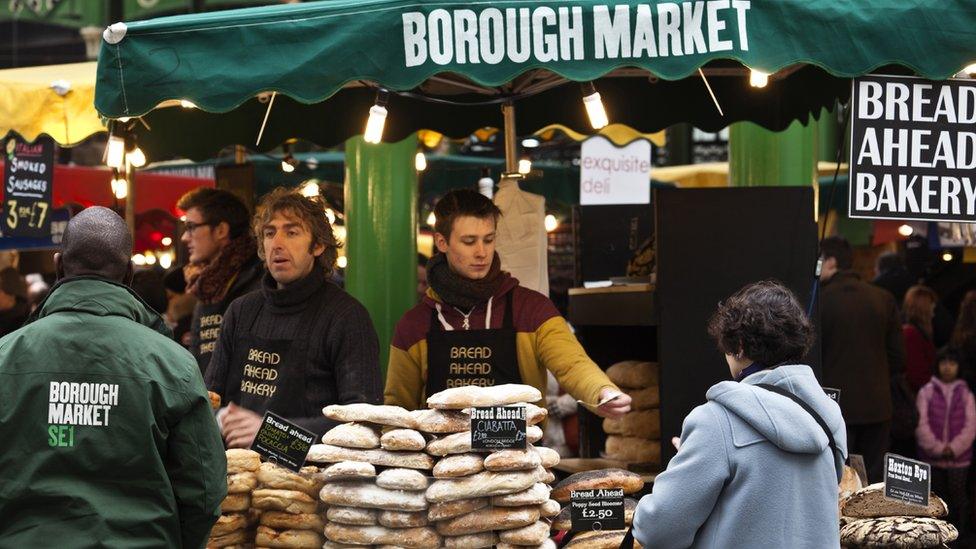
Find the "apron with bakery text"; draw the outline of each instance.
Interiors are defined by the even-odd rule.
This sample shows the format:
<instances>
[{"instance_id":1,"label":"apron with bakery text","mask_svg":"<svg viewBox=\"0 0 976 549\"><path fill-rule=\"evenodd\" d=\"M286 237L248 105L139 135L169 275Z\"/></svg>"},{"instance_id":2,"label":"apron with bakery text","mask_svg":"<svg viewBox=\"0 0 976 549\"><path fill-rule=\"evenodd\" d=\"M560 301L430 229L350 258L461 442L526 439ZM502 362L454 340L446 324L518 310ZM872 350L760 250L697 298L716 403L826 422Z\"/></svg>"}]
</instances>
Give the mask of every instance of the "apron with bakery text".
<instances>
[{"instance_id":1,"label":"apron with bakery text","mask_svg":"<svg viewBox=\"0 0 976 549\"><path fill-rule=\"evenodd\" d=\"M432 312L430 328L427 335L427 369L426 392L428 396L446 389L470 385L486 387L510 383L521 383L516 346L516 331L513 326L512 311L512 292L507 297L502 328L490 329L492 301L487 304L486 328L477 330L455 330L444 318L439 305Z\"/></svg>"}]
</instances>

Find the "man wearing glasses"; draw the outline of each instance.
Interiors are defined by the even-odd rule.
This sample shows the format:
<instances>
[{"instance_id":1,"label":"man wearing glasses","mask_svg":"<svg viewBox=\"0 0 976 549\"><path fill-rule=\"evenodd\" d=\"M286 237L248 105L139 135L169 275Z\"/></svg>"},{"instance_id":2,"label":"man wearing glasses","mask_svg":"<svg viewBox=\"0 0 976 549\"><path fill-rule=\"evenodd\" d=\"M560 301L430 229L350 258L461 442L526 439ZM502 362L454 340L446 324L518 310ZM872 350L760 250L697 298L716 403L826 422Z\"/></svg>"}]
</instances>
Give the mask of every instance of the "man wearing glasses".
<instances>
[{"instance_id":1,"label":"man wearing glasses","mask_svg":"<svg viewBox=\"0 0 976 549\"><path fill-rule=\"evenodd\" d=\"M191 350L203 374L206 370L219 336L224 312L233 300L260 287L263 265L256 253L256 243L249 226L250 215L242 201L228 191L204 187L193 190L181 197L177 205L185 214L185 229L181 239L188 249L189 263L183 268L188 291L198 299L191 325Z\"/></svg>"}]
</instances>

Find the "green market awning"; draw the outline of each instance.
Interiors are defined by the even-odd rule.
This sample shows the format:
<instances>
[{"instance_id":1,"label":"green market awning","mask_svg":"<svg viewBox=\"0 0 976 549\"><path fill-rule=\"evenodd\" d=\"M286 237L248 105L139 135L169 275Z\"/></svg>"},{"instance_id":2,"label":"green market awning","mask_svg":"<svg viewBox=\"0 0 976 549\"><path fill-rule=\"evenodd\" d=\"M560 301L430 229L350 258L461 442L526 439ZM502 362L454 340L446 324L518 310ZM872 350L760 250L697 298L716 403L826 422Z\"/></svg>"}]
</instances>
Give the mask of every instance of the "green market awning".
<instances>
[{"instance_id":1,"label":"green market awning","mask_svg":"<svg viewBox=\"0 0 976 549\"><path fill-rule=\"evenodd\" d=\"M976 59L976 5L940 0L740 0L668 2L529 1L433 2L394 0L331 0L171 17L114 25L106 31L99 62L95 108L109 118L145 116L153 131L137 130L149 153L202 157L230 143L253 146L267 109L268 92L278 92L259 150L267 150L287 138L300 137L328 146L362 132L379 88L390 90L385 141L396 141L419 129L431 129L457 138L485 125L502 126L500 102L514 101L521 134L557 122L582 133L590 130L577 82L595 81L611 120L644 132L656 131L678 122L690 122L707 131L744 119L778 131L797 119L804 121L849 95L850 77L882 69L943 80ZM750 68L771 74L767 87L749 87ZM725 114L720 116L697 70L702 68ZM198 109L179 109L180 100L191 101Z\"/></svg>"}]
</instances>

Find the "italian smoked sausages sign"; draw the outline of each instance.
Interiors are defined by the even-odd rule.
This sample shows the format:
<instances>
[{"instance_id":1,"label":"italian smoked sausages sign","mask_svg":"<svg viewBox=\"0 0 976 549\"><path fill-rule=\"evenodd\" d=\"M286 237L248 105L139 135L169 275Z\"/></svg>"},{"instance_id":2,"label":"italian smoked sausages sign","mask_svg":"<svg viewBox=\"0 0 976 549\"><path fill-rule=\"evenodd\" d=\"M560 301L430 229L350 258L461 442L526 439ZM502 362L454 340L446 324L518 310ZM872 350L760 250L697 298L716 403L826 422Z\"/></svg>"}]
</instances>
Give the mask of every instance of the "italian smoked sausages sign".
<instances>
[{"instance_id":1,"label":"italian smoked sausages sign","mask_svg":"<svg viewBox=\"0 0 976 549\"><path fill-rule=\"evenodd\" d=\"M976 80L930 81L912 77L871 75L854 79L852 97L849 202L849 217L856 218L966 222L976 223Z\"/></svg>"},{"instance_id":2,"label":"italian smoked sausages sign","mask_svg":"<svg viewBox=\"0 0 976 549\"><path fill-rule=\"evenodd\" d=\"M4 222L2 226L3 236L39 238L49 237L51 233L50 210L51 206L54 165L54 143L49 137L38 138L34 143L27 143L17 136L10 136L5 140L4 187Z\"/></svg>"}]
</instances>

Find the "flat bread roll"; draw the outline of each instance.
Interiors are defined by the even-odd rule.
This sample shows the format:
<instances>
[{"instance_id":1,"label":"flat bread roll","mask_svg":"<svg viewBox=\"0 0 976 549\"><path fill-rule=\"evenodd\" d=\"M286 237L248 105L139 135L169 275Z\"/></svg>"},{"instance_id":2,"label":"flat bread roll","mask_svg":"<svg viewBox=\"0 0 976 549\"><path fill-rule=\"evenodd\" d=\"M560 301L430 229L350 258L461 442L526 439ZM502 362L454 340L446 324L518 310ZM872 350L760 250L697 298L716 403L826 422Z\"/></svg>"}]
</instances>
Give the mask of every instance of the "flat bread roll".
<instances>
[{"instance_id":1,"label":"flat bread roll","mask_svg":"<svg viewBox=\"0 0 976 549\"><path fill-rule=\"evenodd\" d=\"M251 496L251 505L257 509L276 511L282 511L296 514L307 513L315 513L317 509L317 501L306 493L292 490L258 489L253 492Z\"/></svg>"},{"instance_id":2,"label":"flat bread roll","mask_svg":"<svg viewBox=\"0 0 976 549\"><path fill-rule=\"evenodd\" d=\"M328 523L325 528L325 534L330 540L363 545L393 545L413 549L429 549L441 546L441 537L431 528L427 527L392 529L380 526L351 526L334 523Z\"/></svg>"},{"instance_id":3,"label":"flat bread roll","mask_svg":"<svg viewBox=\"0 0 976 549\"><path fill-rule=\"evenodd\" d=\"M930 494L929 503L927 507L903 503L896 500L891 500L884 497L884 483L876 483L857 491L841 503L841 511L844 516L858 518L872 518L898 516L916 516L937 518L947 516L947 504L934 493Z\"/></svg>"},{"instance_id":4,"label":"flat bread roll","mask_svg":"<svg viewBox=\"0 0 976 549\"><path fill-rule=\"evenodd\" d=\"M894 547L906 549L944 547L950 542L958 538L958 531L951 523L928 517L893 516L880 518L855 520L843 526L840 533L841 544L859 547Z\"/></svg>"},{"instance_id":5,"label":"flat bread roll","mask_svg":"<svg viewBox=\"0 0 976 549\"><path fill-rule=\"evenodd\" d=\"M466 453L447 456L439 460L433 469L433 476L439 479L456 478L468 476L478 473L485 470L484 463L485 456L480 454L470 453Z\"/></svg>"},{"instance_id":6,"label":"flat bread roll","mask_svg":"<svg viewBox=\"0 0 976 549\"><path fill-rule=\"evenodd\" d=\"M540 482L551 485L556 481L556 477L554 473L549 469L545 469L543 477L540 480Z\"/></svg>"},{"instance_id":7,"label":"flat bread roll","mask_svg":"<svg viewBox=\"0 0 976 549\"><path fill-rule=\"evenodd\" d=\"M369 463L379 466L396 467L427 470L433 469L434 459L429 455L417 452L391 452L384 450L369 450L351 449L325 444L316 444L311 447L307 460L314 463L336 463L344 461L355 461Z\"/></svg>"},{"instance_id":8,"label":"flat bread roll","mask_svg":"<svg viewBox=\"0 0 976 549\"><path fill-rule=\"evenodd\" d=\"M520 507L504 508L490 507L436 523L437 532L445 536L451 536L471 534L496 530L505 530L522 527L540 520L538 507Z\"/></svg>"},{"instance_id":9,"label":"flat bread roll","mask_svg":"<svg viewBox=\"0 0 976 549\"><path fill-rule=\"evenodd\" d=\"M616 363L606 370L606 374L614 384L623 389L641 389L649 387L658 383L659 375L659 369L657 363L628 360Z\"/></svg>"},{"instance_id":10,"label":"flat bread roll","mask_svg":"<svg viewBox=\"0 0 976 549\"><path fill-rule=\"evenodd\" d=\"M456 536L445 536L443 539L443 547L457 549L480 549L493 547L498 541L497 533L489 531L480 533Z\"/></svg>"},{"instance_id":11,"label":"flat bread roll","mask_svg":"<svg viewBox=\"0 0 976 549\"><path fill-rule=\"evenodd\" d=\"M468 453L472 451L471 440L471 431L465 431L434 440L427 444L426 452L434 456L445 456L453 454L457 454ZM526 430L526 438L529 444L537 442L543 438L543 432L541 428L537 426L528 426Z\"/></svg>"},{"instance_id":12,"label":"flat bread roll","mask_svg":"<svg viewBox=\"0 0 976 549\"><path fill-rule=\"evenodd\" d=\"M564 549L619 549L620 546L626 534L626 530L614 530L612 531L597 531L585 532L577 534L569 543L564 546ZM641 546L635 539L634 544L634 549L641 549Z\"/></svg>"},{"instance_id":13,"label":"flat bread roll","mask_svg":"<svg viewBox=\"0 0 976 549\"><path fill-rule=\"evenodd\" d=\"M421 451L426 447L427 441L421 433L412 429L393 429L383 434L380 440L380 445L384 450L393 451Z\"/></svg>"},{"instance_id":14,"label":"flat bread roll","mask_svg":"<svg viewBox=\"0 0 976 549\"><path fill-rule=\"evenodd\" d=\"M434 522L460 516L488 506L490 502L489 498L484 497L480 498L462 499L447 502L435 503L431 503L428 512L428 521Z\"/></svg>"},{"instance_id":15,"label":"flat bread roll","mask_svg":"<svg viewBox=\"0 0 976 549\"><path fill-rule=\"evenodd\" d=\"M361 544L354 544L338 543L327 539L322 545L322 549L368 549L369 546L359 545ZM395 548L397 546L378 546L383 547Z\"/></svg>"},{"instance_id":16,"label":"flat bread roll","mask_svg":"<svg viewBox=\"0 0 976 549\"><path fill-rule=\"evenodd\" d=\"M633 410L640 410L655 409L660 407L659 385L655 384L642 389L631 389L626 392L632 398L631 406Z\"/></svg>"},{"instance_id":17,"label":"flat bread roll","mask_svg":"<svg viewBox=\"0 0 976 549\"><path fill-rule=\"evenodd\" d=\"M538 521L526 526L509 530L499 532L499 538L501 542L519 545L538 545L543 543L549 538L550 528L548 522Z\"/></svg>"},{"instance_id":18,"label":"flat bread roll","mask_svg":"<svg viewBox=\"0 0 976 549\"><path fill-rule=\"evenodd\" d=\"M379 512L378 521L380 525L390 528L399 528L422 527L428 525L427 512L408 512L383 510Z\"/></svg>"},{"instance_id":19,"label":"flat bread roll","mask_svg":"<svg viewBox=\"0 0 976 549\"><path fill-rule=\"evenodd\" d=\"M494 496L491 501L492 505L502 507L514 507L534 505L541 505L549 501L551 489L548 485L541 483L536 483L528 489L524 491L506 495Z\"/></svg>"},{"instance_id":20,"label":"flat bread roll","mask_svg":"<svg viewBox=\"0 0 976 549\"><path fill-rule=\"evenodd\" d=\"M559 464L560 460L559 453L550 448L541 446L533 446L532 448L539 454L543 468L550 469Z\"/></svg>"},{"instance_id":21,"label":"flat bread roll","mask_svg":"<svg viewBox=\"0 0 976 549\"><path fill-rule=\"evenodd\" d=\"M329 466L317 474L316 477L326 482L341 480L350 480L374 478L376 475L376 470L375 466L369 463L350 461L343 461Z\"/></svg>"},{"instance_id":22,"label":"flat bread roll","mask_svg":"<svg viewBox=\"0 0 976 549\"><path fill-rule=\"evenodd\" d=\"M207 548L221 548L233 546L238 544L242 544L248 541L249 533L246 529L240 529L222 535L210 537L207 541Z\"/></svg>"},{"instance_id":23,"label":"flat bread roll","mask_svg":"<svg viewBox=\"0 0 976 549\"><path fill-rule=\"evenodd\" d=\"M309 513L295 514L278 511L266 511L261 514L259 520L259 524L278 530L309 530L320 531L324 528L325 522L320 514L314 513Z\"/></svg>"},{"instance_id":24,"label":"flat bread roll","mask_svg":"<svg viewBox=\"0 0 976 549\"><path fill-rule=\"evenodd\" d=\"M532 471L498 472L484 472L460 479L437 480L426 490L426 499L432 503L451 501L469 498L509 494L524 491L540 480L545 472L540 468Z\"/></svg>"},{"instance_id":25,"label":"flat bread roll","mask_svg":"<svg viewBox=\"0 0 976 549\"><path fill-rule=\"evenodd\" d=\"M661 460L661 445L659 440L648 440L636 437L628 437L611 435L606 438L605 454L607 458L628 463L647 463L659 465Z\"/></svg>"},{"instance_id":26,"label":"flat bread roll","mask_svg":"<svg viewBox=\"0 0 976 549\"><path fill-rule=\"evenodd\" d=\"M502 542L496 545L495 549L557 549L556 543L550 539L546 539L542 544L528 546L522 545L516 545Z\"/></svg>"},{"instance_id":27,"label":"flat bread roll","mask_svg":"<svg viewBox=\"0 0 976 549\"><path fill-rule=\"evenodd\" d=\"M644 483L641 476L635 473L621 469L611 468L582 472L574 474L560 482L553 490L551 494L551 498L563 503L569 503L571 491L576 490L607 489L623 489L625 494L633 494L643 489Z\"/></svg>"},{"instance_id":28,"label":"flat bread roll","mask_svg":"<svg viewBox=\"0 0 976 549\"><path fill-rule=\"evenodd\" d=\"M551 526L553 530L571 530L571 507L568 505L561 510L553 521ZM626 525L631 525L638 504L637 500L630 498L625 498L624 501L625 514L624 519Z\"/></svg>"},{"instance_id":29,"label":"flat bread roll","mask_svg":"<svg viewBox=\"0 0 976 549\"><path fill-rule=\"evenodd\" d=\"M222 502L221 501L220 509L222 513L236 513L245 512L251 507L251 495L247 493L241 494L228 494Z\"/></svg>"},{"instance_id":30,"label":"flat bread roll","mask_svg":"<svg viewBox=\"0 0 976 549\"><path fill-rule=\"evenodd\" d=\"M658 409L651 410L646 410L632 411L619 418L607 418L603 420L603 428L606 433L627 436L637 437L645 439L660 439L660 414Z\"/></svg>"},{"instance_id":31,"label":"flat bread roll","mask_svg":"<svg viewBox=\"0 0 976 549\"><path fill-rule=\"evenodd\" d=\"M511 471L533 469L541 465L541 455L530 446L525 450L512 449L496 451L486 457L484 463L485 468L490 471Z\"/></svg>"},{"instance_id":32,"label":"flat bread roll","mask_svg":"<svg viewBox=\"0 0 976 549\"><path fill-rule=\"evenodd\" d=\"M409 469L394 468L385 470L378 475L376 479L377 486L388 489L398 490L424 491L428 486L428 478L417 470Z\"/></svg>"},{"instance_id":33,"label":"flat bread roll","mask_svg":"<svg viewBox=\"0 0 976 549\"><path fill-rule=\"evenodd\" d=\"M227 490L228 494L234 494L249 493L256 488L258 480L257 475L252 472L245 472L241 473L237 473L229 474L227 478Z\"/></svg>"},{"instance_id":34,"label":"flat bread roll","mask_svg":"<svg viewBox=\"0 0 976 549\"><path fill-rule=\"evenodd\" d=\"M261 462L259 454L251 450L241 449L230 449L225 451L227 462L227 470L228 474L248 472L255 472L260 466Z\"/></svg>"},{"instance_id":35,"label":"flat bread roll","mask_svg":"<svg viewBox=\"0 0 976 549\"><path fill-rule=\"evenodd\" d=\"M325 417L342 423L355 422L366 422L395 427L400 427L412 429L416 426L415 421L408 411L399 406L381 405L375 405L363 403L341 405L329 405L322 410Z\"/></svg>"},{"instance_id":36,"label":"flat bread roll","mask_svg":"<svg viewBox=\"0 0 976 549\"><path fill-rule=\"evenodd\" d=\"M437 434L451 434L470 430L470 414L459 410L429 410L411 410L410 415L416 423L416 429L421 432Z\"/></svg>"},{"instance_id":37,"label":"flat bread roll","mask_svg":"<svg viewBox=\"0 0 976 549\"><path fill-rule=\"evenodd\" d=\"M224 536L238 530L241 530L247 527L247 518L241 514L224 514L219 517L217 521L213 526L210 532L210 537Z\"/></svg>"},{"instance_id":38,"label":"flat bread roll","mask_svg":"<svg viewBox=\"0 0 976 549\"><path fill-rule=\"evenodd\" d=\"M551 499L540 505L540 513L541 517L546 518L552 518L557 516L561 511L561 503Z\"/></svg>"},{"instance_id":39,"label":"flat bread roll","mask_svg":"<svg viewBox=\"0 0 976 549\"><path fill-rule=\"evenodd\" d=\"M491 387L466 386L447 389L428 397L427 404L429 408L438 409L462 409L475 407L508 405L522 402L537 402L542 400L542 395L540 391L532 386L520 384L504 384Z\"/></svg>"},{"instance_id":40,"label":"flat bread roll","mask_svg":"<svg viewBox=\"0 0 976 549\"><path fill-rule=\"evenodd\" d=\"M316 476L320 469L313 466L302 467L298 474L272 463L263 463L259 469L256 476L263 488L300 491L310 495L316 497L324 482Z\"/></svg>"},{"instance_id":41,"label":"flat bread roll","mask_svg":"<svg viewBox=\"0 0 976 549\"><path fill-rule=\"evenodd\" d=\"M324 502L331 505L392 510L399 511L425 511L428 505L423 492L415 492L399 490L390 490L365 482L337 482L325 484L320 493L320 499Z\"/></svg>"},{"instance_id":42,"label":"flat bread roll","mask_svg":"<svg viewBox=\"0 0 976 549\"><path fill-rule=\"evenodd\" d=\"M378 511L373 509L367 509L355 507L333 506L328 509L326 515L327 521L351 525L370 526L378 525Z\"/></svg>"},{"instance_id":43,"label":"flat bread roll","mask_svg":"<svg viewBox=\"0 0 976 549\"><path fill-rule=\"evenodd\" d=\"M294 549L292 548L320 547L324 540L323 535L316 531L304 530L278 530L263 526L259 526L256 533L255 544L260 547Z\"/></svg>"},{"instance_id":44,"label":"flat bread roll","mask_svg":"<svg viewBox=\"0 0 976 549\"><path fill-rule=\"evenodd\" d=\"M374 449L380 447L380 435L376 430L367 425L353 422L354 423L343 423L334 427L324 434L321 439L322 443L329 444L346 448L367 449Z\"/></svg>"}]
</instances>

